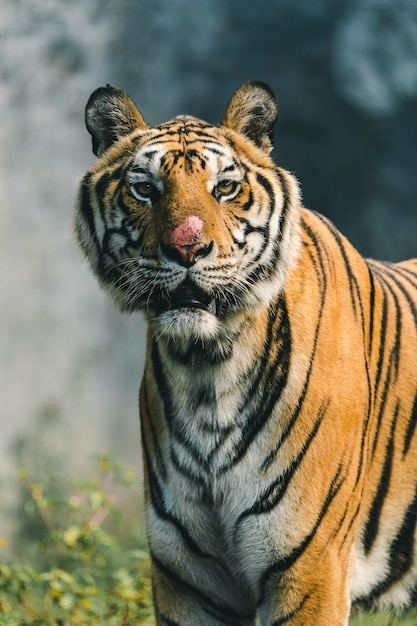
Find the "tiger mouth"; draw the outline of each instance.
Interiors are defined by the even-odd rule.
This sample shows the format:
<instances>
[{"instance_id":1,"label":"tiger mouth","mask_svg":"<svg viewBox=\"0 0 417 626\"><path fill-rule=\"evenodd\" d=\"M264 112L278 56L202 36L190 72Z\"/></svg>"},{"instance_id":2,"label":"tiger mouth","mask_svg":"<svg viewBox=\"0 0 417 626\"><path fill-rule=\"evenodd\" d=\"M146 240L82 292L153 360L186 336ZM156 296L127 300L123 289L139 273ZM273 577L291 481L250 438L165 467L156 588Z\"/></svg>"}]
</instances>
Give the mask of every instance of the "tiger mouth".
<instances>
[{"instance_id":1,"label":"tiger mouth","mask_svg":"<svg viewBox=\"0 0 417 626\"><path fill-rule=\"evenodd\" d=\"M213 315L218 316L220 312L220 305L215 298L195 286L188 284L183 284L165 301L160 303L159 308L161 312L169 310L186 309L197 309L205 311Z\"/></svg>"}]
</instances>

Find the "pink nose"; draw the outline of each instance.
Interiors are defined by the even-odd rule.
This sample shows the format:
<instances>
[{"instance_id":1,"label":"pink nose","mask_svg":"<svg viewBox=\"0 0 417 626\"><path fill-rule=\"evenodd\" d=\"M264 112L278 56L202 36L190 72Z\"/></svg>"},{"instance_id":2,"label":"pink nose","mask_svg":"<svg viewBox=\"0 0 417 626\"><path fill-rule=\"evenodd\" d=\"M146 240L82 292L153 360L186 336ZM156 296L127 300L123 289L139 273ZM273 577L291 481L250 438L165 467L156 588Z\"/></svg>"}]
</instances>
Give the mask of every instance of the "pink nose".
<instances>
[{"instance_id":1,"label":"pink nose","mask_svg":"<svg viewBox=\"0 0 417 626\"><path fill-rule=\"evenodd\" d=\"M184 222L173 230L166 230L162 233L161 242L162 249L167 256L185 267L189 267L195 263L198 257L206 256L212 248L212 244L208 245L201 241L203 225L203 221L199 218L195 216L188 216Z\"/></svg>"},{"instance_id":2,"label":"pink nose","mask_svg":"<svg viewBox=\"0 0 417 626\"><path fill-rule=\"evenodd\" d=\"M172 245L179 246L188 245L197 242L201 239L201 234L203 227L203 222L199 217L191 215L187 217L185 221L173 230L165 230L162 234L162 242L167 245Z\"/></svg>"}]
</instances>

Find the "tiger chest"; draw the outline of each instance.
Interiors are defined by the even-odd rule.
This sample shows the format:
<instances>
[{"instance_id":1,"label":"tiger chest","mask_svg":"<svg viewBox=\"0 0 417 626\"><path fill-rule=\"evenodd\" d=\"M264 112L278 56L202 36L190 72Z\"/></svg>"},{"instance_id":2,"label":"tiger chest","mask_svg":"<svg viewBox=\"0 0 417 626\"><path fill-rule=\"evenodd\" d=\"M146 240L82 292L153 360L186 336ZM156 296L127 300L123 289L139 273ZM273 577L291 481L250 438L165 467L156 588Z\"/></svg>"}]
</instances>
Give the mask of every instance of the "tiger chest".
<instances>
[{"instance_id":1,"label":"tiger chest","mask_svg":"<svg viewBox=\"0 0 417 626\"><path fill-rule=\"evenodd\" d=\"M158 405L165 427L159 442L160 463L151 463L150 480L151 484L148 508L148 532L152 553L161 559L169 569L186 580L190 572L215 593L219 593L218 585L241 590L242 596L249 598L255 594L261 572L273 558L280 543L284 544L289 540L278 529L284 525L290 510L290 500L285 498L267 515L257 515L259 503L267 500L271 484L279 476L281 460L276 460L274 467L267 471L262 468L262 461L270 448L271 431L263 422L255 423L262 412L260 401L262 390L249 399L243 384L238 384L220 368L214 377L211 372L182 370L176 367L174 378L164 388L170 392ZM280 407L273 409L278 415L268 422L276 424Z\"/></svg>"}]
</instances>

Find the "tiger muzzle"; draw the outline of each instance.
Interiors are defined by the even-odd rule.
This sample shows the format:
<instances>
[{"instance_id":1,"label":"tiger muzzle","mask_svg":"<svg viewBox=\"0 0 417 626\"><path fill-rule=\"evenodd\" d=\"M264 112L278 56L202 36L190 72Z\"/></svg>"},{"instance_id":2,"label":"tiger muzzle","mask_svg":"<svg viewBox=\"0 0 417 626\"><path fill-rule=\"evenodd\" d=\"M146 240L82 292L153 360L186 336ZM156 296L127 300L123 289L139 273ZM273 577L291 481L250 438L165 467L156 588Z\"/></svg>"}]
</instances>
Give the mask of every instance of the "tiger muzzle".
<instances>
[{"instance_id":1,"label":"tiger muzzle","mask_svg":"<svg viewBox=\"0 0 417 626\"><path fill-rule=\"evenodd\" d=\"M208 245L202 242L198 242L191 244L180 245L171 243L165 243L161 240L161 247L165 255L169 258L186 267L194 265L198 258L207 256L211 251L213 247L213 241Z\"/></svg>"}]
</instances>

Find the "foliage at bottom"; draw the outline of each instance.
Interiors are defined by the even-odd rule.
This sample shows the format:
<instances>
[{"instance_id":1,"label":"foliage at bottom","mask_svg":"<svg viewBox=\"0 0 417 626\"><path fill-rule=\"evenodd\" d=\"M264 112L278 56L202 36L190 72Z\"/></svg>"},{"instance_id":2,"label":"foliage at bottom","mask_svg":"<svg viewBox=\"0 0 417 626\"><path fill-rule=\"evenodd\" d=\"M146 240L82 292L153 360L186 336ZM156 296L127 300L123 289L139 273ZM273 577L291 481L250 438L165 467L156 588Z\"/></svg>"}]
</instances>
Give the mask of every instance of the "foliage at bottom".
<instances>
[{"instance_id":1,"label":"foliage at bottom","mask_svg":"<svg viewBox=\"0 0 417 626\"><path fill-rule=\"evenodd\" d=\"M27 494L23 510L29 521L25 528L37 529L36 537L20 537L16 548L7 556L5 541L1 541L5 555L0 564L0 625L9 626L41 625L46 626L102 626L152 625L151 588L148 557L146 552L132 547L136 539L126 531L120 509L112 492L123 486L132 487L136 481L135 472L113 460L108 454L101 454L96 460L97 468L95 477L88 480L61 480L59 485L49 486L54 495L50 495L42 484L33 480L25 470L19 473Z\"/></svg>"}]
</instances>

